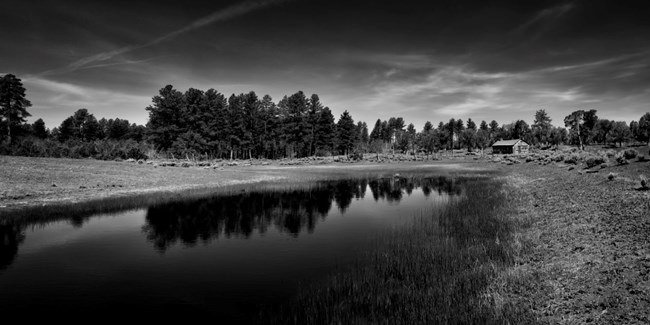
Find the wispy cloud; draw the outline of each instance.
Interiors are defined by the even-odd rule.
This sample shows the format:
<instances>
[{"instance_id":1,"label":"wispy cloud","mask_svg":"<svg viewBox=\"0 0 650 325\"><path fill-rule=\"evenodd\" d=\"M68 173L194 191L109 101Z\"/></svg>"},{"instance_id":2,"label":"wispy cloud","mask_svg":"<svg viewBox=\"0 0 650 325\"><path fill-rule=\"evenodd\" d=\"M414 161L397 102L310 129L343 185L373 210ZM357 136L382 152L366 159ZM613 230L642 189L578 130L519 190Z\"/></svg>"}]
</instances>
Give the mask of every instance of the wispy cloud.
<instances>
[{"instance_id":1,"label":"wispy cloud","mask_svg":"<svg viewBox=\"0 0 650 325\"><path fill-rule=\"evenodd\" d=\"M99 118L103 117L110 118L118 117L125 118L137 123L144 123L146 119L146 113L144 109L151 101L151 97L131 94L123 92L94 88L73 83L56 81L37 76L24 77L23 82L28 90L28 95L33 105L31 109L33 115L43 118L49 127L58 126L62 119L70 115L79 108L87 108Z\"/></svg>"},{"instance_id":2,"label":"wispy cloud","mask_svg":"<svg viewBox=\"0 0 650 325\"><path fill-rule=\"evenodd\" d=\"M513 30L513 34L526 35L531 39L537 39L550 29L557 21L559 19L566 14L572 9L574 8L574 4L570 3L565 4L545 9L538 12L530 19Z\"/></svg>"},{"instance_id":3,"label":"wispy cloud","mask_svg":"<svg viewBox=\"0 0 650 325\"><path fill-rule=\"evenodd\" d=\"M95 63L108 61L116 57L133 51L139 49L155 45L189 32L212 24L228 20L271 5L289 1L291 0L251 0L228 7L224 9L218 10L187 25L181 28L156 38L148 42L140 44L126 46L116 49L99 53L83 58L71 63L65 67L47 71L38 74L44 76L69 72L84 68L94 67L98 67L103 65L90 65ZM132 63L138 61L125 61L125 63Z\"/></svg>"}]
</instances>

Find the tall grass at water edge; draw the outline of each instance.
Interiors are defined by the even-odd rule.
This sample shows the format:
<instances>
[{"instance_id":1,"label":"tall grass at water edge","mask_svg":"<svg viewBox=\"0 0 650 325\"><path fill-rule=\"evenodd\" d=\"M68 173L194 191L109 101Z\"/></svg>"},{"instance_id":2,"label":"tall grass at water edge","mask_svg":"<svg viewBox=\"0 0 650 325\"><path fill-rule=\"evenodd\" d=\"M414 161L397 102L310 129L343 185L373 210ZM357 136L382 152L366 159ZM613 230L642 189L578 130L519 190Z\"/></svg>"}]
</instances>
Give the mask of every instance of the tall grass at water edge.
<instances>
[{"instance_id":1,"label":"tall grass at water edge","mask_svg":"<svg viewBox=\"0 0 650 325\"><path fill-rule=\"evenodd\" d=\"M264 323L272 322L287 324L479 324L536 323L534 316L523 307L510 304L496 306L488 287L498 274L513 263L515 240L513 234L518 225L509 215L512 204L502 182L487 177L470 179L465 189L465 195L453 197L445 207L415 218L409 226L394 229L379 236L373 250L351 267L344 268L321 283L304 286L299 294L289 307L284 306L272 312L272 316L262 315Z\"/></svg>"}]
</instances>

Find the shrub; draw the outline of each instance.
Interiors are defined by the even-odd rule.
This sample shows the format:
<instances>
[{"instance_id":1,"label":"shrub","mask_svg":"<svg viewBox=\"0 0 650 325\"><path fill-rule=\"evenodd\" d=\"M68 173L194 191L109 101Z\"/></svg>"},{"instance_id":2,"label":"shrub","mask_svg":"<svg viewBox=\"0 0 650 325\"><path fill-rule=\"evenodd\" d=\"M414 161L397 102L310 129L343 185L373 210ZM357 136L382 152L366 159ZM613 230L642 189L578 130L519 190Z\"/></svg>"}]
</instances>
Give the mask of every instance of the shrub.
<instances>
[{"instance_id":1,"label":"shrub","mask_svg":"<svg viewBox=\"0 0 650 325\"><path fill-rule=\"evenodd\" d=\"M620 165L624 165L629 163L629 162L626 158L624 154L624 152L619 152L616 156L616 162Z\"/></svg>"},{"instance_id":2,"label":"shrub","mask_svg":"<svg viewBox=\"0 0 650 325\"><path fill-rule=\"evenodd\" d=\"M577 153L572 153L566 158L565 158L564 162L568 164L577 164L580 160L581 159L580 155L576 154Z\"/></svg>"},{"instance_id":3,"label":"shrub","mask_svg":"<svg viewBox=\"0 0 650 325\"><path fill-rule=\"evenodd\" d=\"M588 168L591 168L602 164L605 163L605 159L602 157L593 155L589 155L585 160L585 162Z\"/></svg>"},{"instance_id":4,"label":"shrub","mask_svg":"<svg viewBox=\"0 0 650 325\"><path fill-rule=\"evenodd\" d=\"M640 175L640 183L642 188L644 189L648 189L649 184L647 178L646 179L645 175Z\"/></svg>"},{"instance_id":5,"label":"shrub","mask_svg":"<svg viewBox=\"0 0 650 325\"><path fill-rule=\"evenodd\" d=\"M633 149L625 149L627 150L623 151L623 156L624 154L625 159L632 159L636 158L639 154L639 153L637 150Z\"/></svg>"},{"instance_id":6,"label":"shrub","mask_svg":"<svg viewBox=\"0 0 650 325\"><path fill-rule=\"evenodd\" d=\"M558 154L552 157L553 161L558 162L562 162L564 159L564 155L560 154Z\"/></svg>"},{"instance_id":7,"label":"shrub","mask_svg":"<svg viewBox=\"0 0 650 325\"><path fill-rule=\"evenodd\" d=\"M639 162L643 162L647 161L646 157L644 157L646 156L641 154L637 156L637 161Z\"/></svg>"}]
</instances>

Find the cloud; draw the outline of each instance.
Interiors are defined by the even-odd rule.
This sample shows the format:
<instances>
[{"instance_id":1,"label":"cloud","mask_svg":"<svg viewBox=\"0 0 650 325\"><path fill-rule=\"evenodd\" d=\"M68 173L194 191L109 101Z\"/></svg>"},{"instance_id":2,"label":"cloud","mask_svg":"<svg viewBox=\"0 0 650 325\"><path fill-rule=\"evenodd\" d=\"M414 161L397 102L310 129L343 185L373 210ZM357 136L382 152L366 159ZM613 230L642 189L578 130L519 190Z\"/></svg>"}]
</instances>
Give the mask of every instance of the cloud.
<instances>
[{"instance_id":1,"label":"cloud","mask_svg":"<svg viewBox=\"0 0 650 325\"><path fill-rule=\"evenodd\" d=\"M251 0L228 7L224 9L218 10L187 25L181 28L142 44L125 46L120 48L95 54L78 60L63 68L46 71L40 74L43 76L71 72L83 68L88 68L90 64L107 61L132 51L143 48L155 45L189 32L214 23L225 21L274 4L285 2L291 0Z\"/></svg>"},{"instance_id":2,"label":"cloud","mask_svg":"<svg viewBox=\"0 0 650 325\"><path fill-rule=\"evenodd\" d=\"M545 9L540 11L529 20L513 30L513 34L520 35L526 35L532 40L537 39L549 30L557 21L559 19L571 10L575 6L571 3L565 4L550 8Z\"/></svg>"},{"instance_id":3,"label":"cloud","mask_svg":"<svg viewBox=\"0 0 650 325\"><path fill-rule=\"evenodd\" d=\"M27 94L33 106L30 110L33 116L42 117L50 127L58 126L62 120L80 108L86 108L98 118L104 117L109 118L119 117L128 119L132 122L141 123L146 122L146 112L144 108L151 103L151 96L142 96L121 92L98 89L77 84L57 81L37 76L30 76L23 79L23 83L28 90Z\"/></svg>"},{"instance_id":4,"label":"cloud","mask_svg":"<svg viewBox=\"0 0 650 325\"><path fill-rule=\"evenodd\" d=\"M366 83L365 91L356 93L350 100L340 99L339 104L355 108L356 115L366 119L376 119L378 111L388 115L379 118L402 115L414 118L413 123L422 125L426 120L440 121L452 118L494 119L505 122L521 119L531 121L537 109L545 109L558 120L572 110L583 108L592 108L606 111L613 107L630 107L624 116L615 119L631 119L643 109L640 105L648 95L648 85L650 66L644 62L645 52L615 56L598 60L577 62L515 72L485 72L472 65L470 61L453 60L449 58L432 55L369 55L362 69L355 71L351 78L337 79L344 85ZM358 78L365 73L366 79ZM354 56L354 61L362 59Z\"/></svg>"}]
</instances>

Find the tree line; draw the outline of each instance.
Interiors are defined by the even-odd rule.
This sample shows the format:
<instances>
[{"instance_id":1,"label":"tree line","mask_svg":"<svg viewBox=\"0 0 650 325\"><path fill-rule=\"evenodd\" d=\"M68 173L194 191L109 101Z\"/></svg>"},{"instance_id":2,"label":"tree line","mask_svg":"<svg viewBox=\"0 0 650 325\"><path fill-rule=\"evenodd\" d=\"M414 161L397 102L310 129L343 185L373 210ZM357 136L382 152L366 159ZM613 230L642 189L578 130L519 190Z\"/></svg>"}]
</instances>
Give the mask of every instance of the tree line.
<instances>
[{"instance_id":1,"label":"tree line","mask_svg":"<svg viewBox=\"0 0 650 325\"><path fill-rule=\"evenodd\" d=\"M260 99L254 91L227 96L213 89L203 90L192 88L182 92L169 85L161 89L147 108L149 120L145 127L122 119L98 119L85 108L80 109L52 130L47 129L41 118L30 124L25 123L31 103L27 98L21 80L9 73L0 79L0 140L2 147L0 153L33 156L116 158L143 158L155 152L177 157L205 157L231 159L265 158L270 159L388 152L397 153L423 153L427 155L444 150L465 149L469 151L486 149L498 140L521 139L534 146L547 147L569 144L581 146L589 144L621 144L632 141L649 143L650 137L650 112L630 123L599 119L596 110L576 110L564 118L564 126L556 126L543 108L535 112L533 125L521 120L501 125L496 120L477 122L471 119L453 119L435 125L428 120L419 132L411 122L408 126L402 117L392 117L386 120L377 119L371 132L365 122L356 122L347 110L335 120L331 110L321 102L317 93L308 97L301 90L276 102L267 94Z\"/></svg>"}]
</instances>

